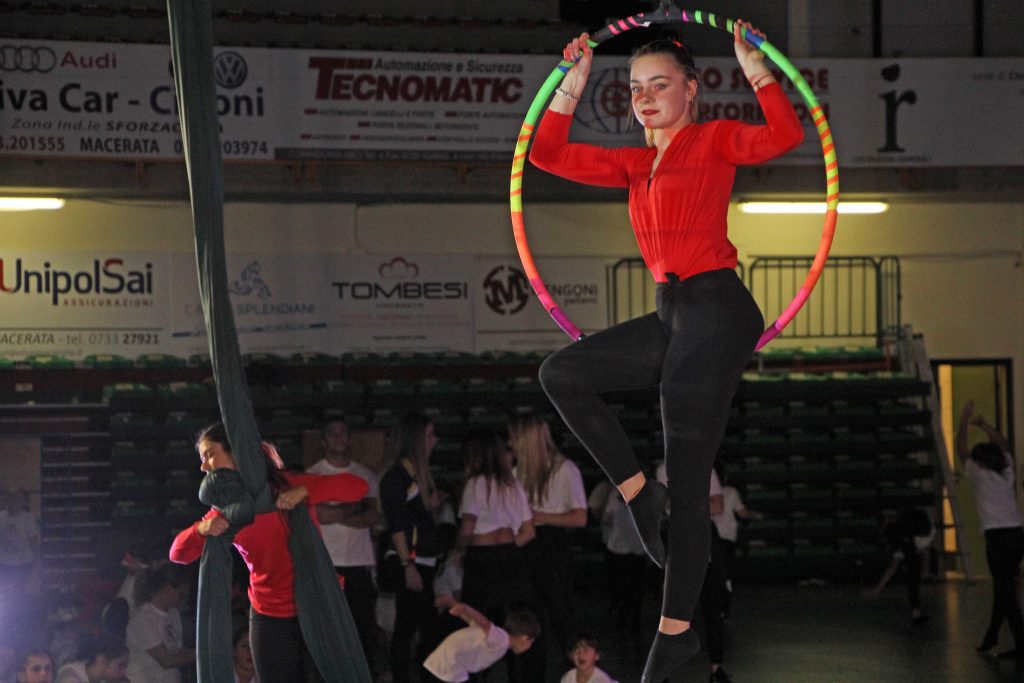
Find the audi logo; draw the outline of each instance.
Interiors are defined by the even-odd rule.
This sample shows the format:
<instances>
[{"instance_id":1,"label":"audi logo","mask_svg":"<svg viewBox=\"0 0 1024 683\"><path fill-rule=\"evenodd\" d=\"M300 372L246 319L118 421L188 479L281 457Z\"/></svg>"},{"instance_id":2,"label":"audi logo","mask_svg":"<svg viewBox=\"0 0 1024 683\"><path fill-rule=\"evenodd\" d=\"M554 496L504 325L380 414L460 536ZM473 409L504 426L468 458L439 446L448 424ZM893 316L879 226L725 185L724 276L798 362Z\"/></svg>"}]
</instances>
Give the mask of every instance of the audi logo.
<instances>
[{"instance_id":1,"label":"audi logo","mask_svg":"<svg viewBox=\"0 0 1024 683\"><path fill-rule=\"evenodd\" d=\"M54 69L56 65L56 56L53 50L45 46L11 45L0 45L0 72L47 73Z\"/></svg>"}]
</instances>

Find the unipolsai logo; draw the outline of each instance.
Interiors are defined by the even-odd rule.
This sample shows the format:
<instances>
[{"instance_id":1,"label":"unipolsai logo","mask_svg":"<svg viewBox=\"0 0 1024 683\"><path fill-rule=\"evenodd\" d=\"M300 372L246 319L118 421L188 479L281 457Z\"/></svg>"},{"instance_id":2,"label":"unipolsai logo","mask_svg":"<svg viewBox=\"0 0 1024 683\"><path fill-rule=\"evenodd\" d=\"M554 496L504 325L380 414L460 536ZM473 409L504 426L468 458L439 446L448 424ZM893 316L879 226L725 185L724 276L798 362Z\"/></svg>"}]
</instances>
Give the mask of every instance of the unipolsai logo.
<instances>
[{"instance_id":1,"label":"unipolsai logo","mask_svg":"<svg viewBox=\"0 0 1024 683\"><path fill-rule=\"evenodd\" d=\"M500 315L514 315L524 308L530 297L530 284L525 274L518 267L501 265L492 269L485 278L483 284L485 295L485 302L490 309Z\"/></svg>"},{"instance_id":2,"label":"unipolsai logo","mask_svg":"<svg viewBox=\"0 0 1024 683\"><path fill-rule=\"evenodd\" d=\"M586 127L599 132L619 134L628 132L633 115L631 102L632 98L629 82L629 70L622 66L597 72L589 80L589 86L575 113L575 120Z\"/></svg>"}]
</instances>

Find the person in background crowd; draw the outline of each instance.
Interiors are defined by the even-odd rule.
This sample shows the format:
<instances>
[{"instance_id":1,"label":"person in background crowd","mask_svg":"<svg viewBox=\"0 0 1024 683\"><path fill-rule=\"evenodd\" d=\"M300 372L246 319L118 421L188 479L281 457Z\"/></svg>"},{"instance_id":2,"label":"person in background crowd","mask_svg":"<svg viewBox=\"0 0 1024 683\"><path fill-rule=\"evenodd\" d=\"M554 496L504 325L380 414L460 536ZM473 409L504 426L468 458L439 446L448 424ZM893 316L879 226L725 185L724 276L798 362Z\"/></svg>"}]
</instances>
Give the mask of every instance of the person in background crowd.
<instances>
[{"instance_id":1,"label":"person in background crowd","mask_svg":"<svg viewBox=\"0 0 1024 683\"><path fill-rule=\"evenodd\" d=\"M866 598L877 598L902 565L906 568L908 599L911 610L911 624L921 626L931 618L921 610L920 588L926 551L930 546L935 534L935 529L928 514L921 508L912 507L900 510L896 519L885 524L884 533L891 556L891 560L876 585L864 592Z\"/></svg>"},{"instance_id":2,"label":"person in background crowd","mask_svg":"<svg viewBox=\"0 0 1024 683\"><path fill-rule=\"evenodd\" d=\"M338 574L344 578L345 595L358 631L364 653L374 675L381 676L385 669L379 647L376 607L377 593L373 575L376 567L375 552L371 530L381 522L379 506L379 481L377 475L369 468L353 460L350 448L351 441L348 426L342 417L328 420L321 430L321 442L325 456L306 471L311 474L330 475L348 473L359 477L368 483L369 489L367 496L358 502L347 504L324 503L317 505L316 512L323 539Z\"/></svg>"},{"instance_id":3,"label":"person in background crowd","mask_svg":"<svg viewBox=\"0 0 1024 683\"><path fill-rule=\"evenodd\" d=\"M247 624L236 629L233 639L234 683L257 683L253 658L249 638L249 628Z\"/></svg>"},{"instance_id":4,"label":"person in background crowd","mask_svg":"<svg viewBox=\"0 0 1024 683\"><path fill-rule=\"evenodd\" d=\"M381 568L382 580L395 591L395 621L390 650L391 670L394 683L407 683L410 679L410 666L414 661L418 665L440 640L440 623L434 605L433 579L438 558L441 552L436 523L442 500L430 473L429 458L437 442L432 421L420 414L408 414L397 423L389 436L388 446L392 464L380 480L381 505L387 529L389 545ZM419 651L414 659L412 647L419 633Z\"/></svg>"},{"instance_id":5,"label":"person in background crowd","mask_svg":"<svg viewBox=\"0 0 1024 683\"><path fill-rule=\"evenodd\" d=\"M987 654L997 646L1002 622L1006 620L1014 637L1015 647L998 655L1002 658L1024 660L1024 620L1019 602L1016 583L1024 553L1024 528L1015 493L1015 460L1009 443L1006 438L980 416L973 416L974 406L972 401L968 401L962 413L957 438L957 449L965 470L974 485L976 503L986 542L986 556L992 579L993 595L992 612L989 625L977 651ZM968 450L968 431L971 424L983 431L988 439Z\"/></svg>"},{"instance_id":6,"label":"person in background crowd","mask_svg":"<svg viewBox=\"0 0 1024 683\"><path fill-rule=\"evenodd\" d=\"M738 65L755 92L766 120L763 126L728 120L697 122L700 81L691 53L677 41L662 38L637 49L629 63L633 114L645 128L647 147L609 148L569 142L569 130L592 68L592 50L586 33L566 44L562 56L572 64L536 132L529 158L539 168L574 181L594 185L629 188L629 214L641 252L657 286L657 311L612 327L572 343L549 356L540 369L540 383L562 417L614 483L628 505L649 555L666 569L661 620L641 679L647 683L663 683L701 648L691 627L703 583L711 541L706 486L740 378L762 333L764 321L755 301L735 273L737 251L727 237L727 210L737 166L769 161L800 145L804 129L791 103L764 62L765 53L744 40L743 31L763 39L763 34L740 20L734 22L734 48ZM626 434L602 393L659 384L670 487L647 481ZM667 498L672 498L667 556L659 531Z\"/></svg>"},{"instance_id":7,"label":"person in background crowd","mask_svg":"<svg viewBox=\"0 0 1024 683\"><path fill-rule=\"evenodd\" d=\"M50 654L44 650L29 650L23 654L17 674L17 683L53 683L53 663Z\"/></svg>"},{"instance_id":8,"label":"person in background crowd","mask_svg":"<svg viewBox=\"0 0 1024 683\"><path fill-rule=\"evenodd\" d=\"M7 633L0 635L0 683L14 683L18 664L16 650L13 645L6 641Z\"/></svg>"},{"instance_id":9,"label":"person in background crowd","mask_svg":"<svg viewBox=\"0 0 1024 683\"><path fill-rule=\"evenodd\" d=\"M453 552L454 560L461 563L464 571L461 595L462 600L473 605L493 621L502 621L511 603L528 601L532 597L522 555L521 548L535 538L532 515L525 492L512 471L512 453L506 440L488 429L473 429L463 446L466 479L459 511L461 521ZM543 679L538 670L543 668L526 659L509 660L511 679L526 682Z\"/></svg>"},{"instance_id":10,"label":"person in background crowd","mask_svg":"<svg viewBox=\"0 0 1024 683\"><path fill-rule=\"evenodd\" d=\"M732 566L735 560L736 544L738 537L738 519L763 519L763 513L746 508L736 488L728 484L726 467L720 459L716 459L714 467L722 487L722 511L711 516L716 528L721 549L722 573L724 579L722 599L723 618L729 618L731 609L732 583Z\"/></svg>"},{"instance_id":11,"label":"person in background crowd","mask_svg":"<svg viewBox=\"0 0 1024 683\"><path fill-rule=\"evenodd\" d=\"M542 635L528 656L532 663L531 674L539 680L545 679L544 666L547 654L561 651L574 624L575 568L569 529L585 527L587 520L587 500L580 471L577 465L562 454L556 446L547 423L535 415L523 415L509 424L509 441L515 461L515 474L527 494L537 538L523 547L523 555L542 626Z\"/></svg>"},{"instance_id":12,"label":"person in background crowd","mask_svg":"<svg viewBox=\"0 0 1024 683\"><path fill-rule=\"evenodd\" d=\"M494 624L477 610L448 596L440 596L437 601L438 607L447 607L450 614L465 621L467 626L448 635L423 663L425 676L420 678L426 683L440 681L447 683L461 683L470 680L470 675L486 670L510 651L516 655L522 655L530 649L540 632L540 625L534 613L524 609L513 609L504 619L504 629Z\"/></svg>"},{"instance_id":13,"label":"person in background crowd","mask_svg":"<svg viewBox=\"0 0 1024 683\"><path fill-rule=\"evenodd\" d=\"M39 551L40 531L34 515L29 511L25 492L21 490L13 490L0 495L3 504L0 510L0 593L20 596L28 592L33 569L38 559Z\"/></svg>"},{"instance_id":14,"label":"person in background crowd","mask_svg":"<svg viewBox=\"0 0 1024 683\"><path fill-rule=\"evenodd\" d=\"M574 666L562 676L560 683L618 683L599 667L597 663L601 657L601 651L598 639L591 633L583 631L573 636L568 642L567 656Z\"/></svg>"},{"instance_id":15,"label":"person in background crowd","mask_svg":"<svg viewBox=\"0 0 1024 683\"><path fill-rule=\"evenodd\" d=\"M116 683L125 680L129 657L129 649L125 642L109 634L102 634L87 641L81 652L83 659L65 664L57 672L56 683Z\"/></svg>"},{"instance_id":16,"label":"person in background crowd","mask_svg":"<svg viewBox=\"0 0 1024 683\"><path fill-rule=\"evenodd\" d=\"M265 681L317 681L320 676L300 630L293 586L294 566L288 543L290 532L287 512L298 505L314 506L326 502L352 503L362 499L368 491L368 483L352 474L324 475L302 474L285 471L283 462L273 446L265 441L261 446L268 461L267 476L277 510L256 515L254 521L236 532L232 540L249 570L250 582L248 593L251 606L249 623L251 647L258 678ZM169 555L173 562L187 564L200 559L208 536L219 536L228 531L230 522L215 509L211 509L203 518L178 534L172 544ZM197 439L196 446L204 474L220 469L238 470L223 423L217 423L202 430Z\"/></svg>"},{"instance_id":17,"label":"person in background crowd","mask_svg":"<svg viewBox=\"0 0 1024 683\"><path fill-rule=\"evenodd\" d=\"M602 526L606 552L605 556L608 574L609 615L618 630L629 628L635 631L640 629L647 556L621 496L611 495L607 499L599 519Z\"/></svg>"},{"instance_id":18,"label":"person in background crowd","mask_svg":"<svg viewBox=\"0 0 1024 683\"><path fill-rule=\"evenodd\" d=\"M182 679L180 667L193 663L195 659L195 649L183 647L183 633L179 607L188 596L190 589L189 579L179 566L167 564L146 571L136 582L135 602L140 606L127 625L126 638L130 655L127 670L128 678L133 681L145 681L149 683L181 683Z\"/></svg>"}]
</instances>

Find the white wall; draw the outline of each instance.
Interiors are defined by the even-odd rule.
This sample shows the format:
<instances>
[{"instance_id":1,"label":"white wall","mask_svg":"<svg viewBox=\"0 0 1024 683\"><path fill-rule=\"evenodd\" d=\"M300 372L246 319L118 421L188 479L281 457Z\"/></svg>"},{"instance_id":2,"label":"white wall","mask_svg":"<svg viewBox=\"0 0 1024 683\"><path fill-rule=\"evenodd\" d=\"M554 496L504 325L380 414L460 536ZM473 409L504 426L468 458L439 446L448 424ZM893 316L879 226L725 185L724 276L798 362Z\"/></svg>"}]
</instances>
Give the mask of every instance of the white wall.
<instances>
[{"instance_id":1,"label":"white wall","mask_svg":"<svg viewBox=\"0 0 1024 683\"><path fill-rule=\"evenodd\" d=\"M836 255L897 255L902 263L903 321L924 335L931 356L952 359L1007 357L1013 359L1015 420L1018 452L1024 452L1024 273L1021 254L1024 244L1024 204L899 203L880 216L841 216L832 253ZM515 251L506 204L425 204L357 206L350 204L229 204L225 209L228 249L263 252L412 253L507 254ZM72 200L63 211L4 214L0 245L3 250L67 250L106 248L187 252L193 249L190 211L186 203L106 203ZM620 257L637 255L624 203L527 205L526 218L533 251L543 271L543 257L575 255ZM822 231L820 217L749 216L734 210L730 213L731 235L744 261L754 256L812 254Z\"/></svg>"}]
</instances>

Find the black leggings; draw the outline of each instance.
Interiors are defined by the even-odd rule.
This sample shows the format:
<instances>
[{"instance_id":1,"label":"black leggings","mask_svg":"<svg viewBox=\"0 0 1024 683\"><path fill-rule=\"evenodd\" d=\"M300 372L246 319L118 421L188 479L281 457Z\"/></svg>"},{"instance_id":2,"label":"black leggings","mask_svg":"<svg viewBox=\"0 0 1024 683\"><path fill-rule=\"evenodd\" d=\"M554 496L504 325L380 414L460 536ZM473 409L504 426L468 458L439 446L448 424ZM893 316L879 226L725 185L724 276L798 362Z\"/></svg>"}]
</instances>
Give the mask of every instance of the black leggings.
<instances>
[{"instance_id":1,"label":"black leggings","mask_svg":"<svg viewBox=\"0 0 1024 683\"><path fill-rule=\"evenodd\" d=\"M763 328L763 318L748 291L732 270L722 269L699 274L681 281L670 273L669 282L657 284L657 312L615 326L574 343L552 354L541 367L540 380L547 394L568 425L616 486L642 471L625 431L600 395L604 392L659 385L671 508L662 615L672 618L691 621L698 600L710 552L709 482L712 464L724 433L733 396Z\"/></svg>"},{"instance_id":2,"label":"black leggings","mask_svg":"<svg viewBox=\"0 0 1024 683\"><path fill-rule=\"evenodd\" d=\"M410 679L409 670L410 664L414 664L417 672L422 670L422 662L437 645L440 641L440 620L434 604L435 597L433 587L435 568L417 564L416 566L423 583L423 591L413 591L406 588L403 575L395 592L395 621L390 650L391 671L394 683L408 683ZM419 642L415 654L412 649L419 633Z\"/></svg>"},{"instance_id":3,"label":"black leggings","mask_svg":"<svg viewBox=\"0 0 1024 683\"><path fill-rule=\"evenodd\" d=\"M304 642L297 617L287 618L272 617L250 610L250 642L257 679L261 683L322 683L322 679Z\"/></svg>"},{"instance_id":4,"label":"black leggings","mask_svg":"<svg viewBox=\"0 0 1024 683\"><path fill-rule=\"evenodd\" d=\"M985 640L995 642L1004 619L1008 621L1017 649L1024 648L1024 620L1018 600L1016 582L1020 564L1024 556L1024 527L1008 527L985 530L986 556L992 578L993 592L993 602L991 618Z\"/></svg>"}]
</instances>

